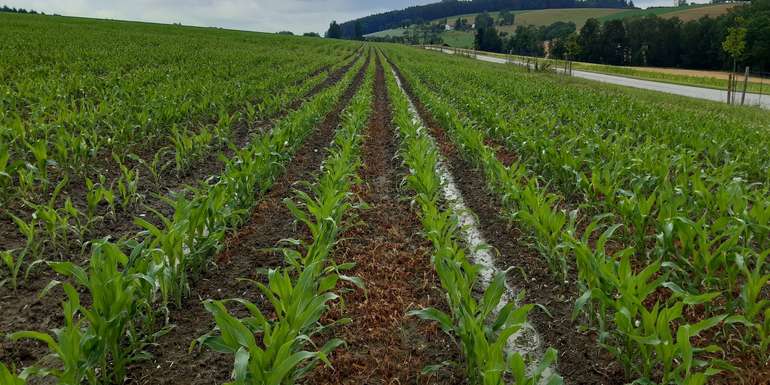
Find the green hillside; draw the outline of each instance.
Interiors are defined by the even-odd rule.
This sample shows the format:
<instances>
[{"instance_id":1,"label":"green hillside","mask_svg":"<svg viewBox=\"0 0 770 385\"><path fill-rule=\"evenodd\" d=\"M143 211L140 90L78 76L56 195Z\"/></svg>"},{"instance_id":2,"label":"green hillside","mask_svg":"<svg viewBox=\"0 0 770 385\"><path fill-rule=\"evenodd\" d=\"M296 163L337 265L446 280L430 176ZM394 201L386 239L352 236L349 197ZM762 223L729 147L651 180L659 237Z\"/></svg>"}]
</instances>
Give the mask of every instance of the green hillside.
<instances>
[{"instance_id":1,"label":"green hillside","mask_svg":"<svg viewBox=\"0 0 770 385\"><path fill-rule=\"evenodd\" d=\"M533 10L511 11L516 15L514 25L501 26L497 27L500 32L513 33L518 26L534 25L539 26L546 26L559 21L576 23L578 31L589 18L595 18L601 21L648 15L656 15L662 17L677 17L684 21L694 20L704 16L719 16L740 3L731 3L729 4L703 5L692 5L680 7L659 7L643 9L589 8L555 9ZM464 48L471 48L473 44L473 31L447 31L440 35L444 42L450 46ZM375 38L400 37L414 32L415 25L410 27L390 29L373 33L365 36ZM458 18L467 20L470 25L479 13L448 16L445 21L452 27ZM499 12L489 12L495 20L499 20ZM443 23L444 19L430 20L432 24Z\"/></svg>"}]
</instances>

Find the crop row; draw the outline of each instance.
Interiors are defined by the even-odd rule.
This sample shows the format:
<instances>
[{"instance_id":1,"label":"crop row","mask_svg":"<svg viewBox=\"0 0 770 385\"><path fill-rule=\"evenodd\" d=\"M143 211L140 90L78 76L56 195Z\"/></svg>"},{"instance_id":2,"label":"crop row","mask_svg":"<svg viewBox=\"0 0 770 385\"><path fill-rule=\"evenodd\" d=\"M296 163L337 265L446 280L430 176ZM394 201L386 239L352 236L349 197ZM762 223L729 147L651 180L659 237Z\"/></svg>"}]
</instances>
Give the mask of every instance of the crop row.
<instances>
[{"instance_id":1,"label":"crop row","mask_svg":"<svg viewBox=\"0 0 770 385\"><path fill-rule=\"evenodd\" d=\"M88 239L94 237L93 231L98 224L121 215L135 211L143 204L149 203L146 197L169 185L163 179L169 179L166 169L173 164L180 171L189 169L207 159L216 159L210 154L223 148L233 151L240 145L247 142L230 140L236 126L250 124L278 114L327 78L323 73L303 83L286 86L261 103L267 115L259 117L248 110L237 112L223 121L218 122L214 130L203 127L194 132L172 126L170 140L176 149L162 148L156 151L149 162L134 154L122 155L111 153L118 168L117 173L106 170L95 171L95 176L83 176L85 194L70 194L65 190L78 182L70 183L70 176L64 175L44 202L37 202L43 194L36 189L23 190L27 193L10 194L14 201L22 201L24 205L12 204L4 214L11 217L24 241L23 246L2 251L3 261L9 272L6 282L16 289L21 268L25 264L32 266L41 259L56 259L54 255L64 253L77 244L84 252ZM39 157L41 166L50 163L44 146ZM25 181L23 176L12 177L12 170L8 180ZM143 173L150 174L149 181L140 177ZM166 159L169 152L173 153L173 159ZM32 170L35 168L23 167L19 170ZM275 88L281 86L276 78ZM73 175L75 181L81 178Z\"/></svg>"},{"instance_id":2,"label":"crop row","mask_svg":"<svg viewBox=\"0 0 770 385\"><path fill-rule=\"evenodd\" d=\"M602 103L583 105L615 96L581 90L579 99L569 87L540 87L541 79L507 73L503 78L497 70L475 67L472 72L462 60L437 69L427 57L409 56L394 52L415 92L441 124L466 159L482 170L489 188L503 203L509 220L529 230L541 255L550 262L556 279L565 280L570 266L575 265L581 294L575 307L598 332L600 342L622 363L630 378L663 383L698 384L730 365L719 359L708 360L723 349L716 345L693 346L690 341L699 334L722 323L723 335L738 335L748 349L765 358L767 352L768 303L759 296L768 279L764 259L767 254L766 187L746 181L764 177L752 171L762 162L747 149L731 163L726 151L710 147L728 146L754 134L750 129L733 128L733 139L721 143L714 138L731 130L722 128L712 136L687 125L679 131L664 126L654 139L649 133L664 125L667 113L643 112L637 121L605 111ZM491 142L503 143L519 157L510 166L503 163ZM672 169L659 176L654 170L663 158ZM654 108L640 103L632 106L638 110ZM543 120L558 111L558 120ZM636 126L651 121L657 124ZM634 245L621 250L623 244Z\"/></svg>"},{"instance_id":3,"label":"crop row","mask_svg":"<svg viewBox=\"0 0 770 385\"><path fill-rule=\"evenodd\" d=\"M168 200L174 211L168 218L159 213L161 226L157 226L144 219L136 218L134 222L146 230L125 241L115 242L104 240L93 242L89 268L82 268L71 262L49 262L49 266L72 281L62 284L67 295L63 308L65 323L53 336L46 333L26 331L11 334L10 339L30 338L40 340L47 344L56 364L24 368L17 382L32 376L53 376L62 384L99 383L122 383L128 364L147 358L146 346L165 329L163 317L173 306L178 307L189 288L190 278L208 266L210 257L220 248L226 232L242 223L251 209L282 171L285 164L311 131L332 108L364 63L360 58L340 82L315 96L254 140L246 148L237 150L232 158L226 161L225 171L212 184L190 189L184 194ZM91 301L81 302L76 287L83 288ZM50 290L61 283L54 281L44 291Z\"/></svg>"},{"instance_id":4,"label":"crop row","mask_svg":"<svg viewBox=\"0 0 770 385\"><path fill-rule=\"evenodd\" d=\"M551 348L533 370L529 370L528 363L539 357L523 357L520 352L508 350L508 340L523 328L533 304L519 306L512 301L500 307L505 289L505 273L497 272L487 288L478 288L482 266L471 263L466 254L466 246L461 242L458 214L445 205L442 194L442 181L438 172L440 156L429 134L419 120L406 95L397 82L390 66L386 65L388 70L387 85L394 112L393 121L398 128L402 145L399 154L410 171L405 180L407 185L414 193L413 201L419 206L425 235L433 244L432 262L447 296L450 314L434 308L412 311L412 315L437 322L443 330L458 339L465 360L464 364L469 383L495 385L504 384L509 375L519 385L532 385L540 383L545 371L556 360L556 351ZM549 384L559 384L563 380L557 375L549 375L544 379Z\"/></svg>"},{"instance_id":5,"label":"crop row","mask_svg":"<svg viewBox=\"0 0 770 385\"><path fill-rule=\"evenodd\" d=\"M351 189L357 178L357 171L360 166L360 148L362 133L371 112L374 67L368 60L366 74L361 87L342 115L342 120L315 182L307 185L308 192L296 188L294 199L286 198L284 202L297 220L309 229L312 239L307 243L297 240L289 240L291 244L300 245L299 249L284 249L285 267L270 270L267 274L267 284L255 283L259 290L272 303L271 313L244 299L231 299L223 301L204 301L206 308L215 317L217 328L197 341L218 351L235 355L234 384L245 385L294 383L310 371L320 362L330 365L327 355L345 342L334 337L317 348L309 340L338 325L349 323L349 319L339 319L328 325L321 324L321 318L328 309L328 303L339 298L334 292L339 280L351 281L363 289L363 283L357 278L344 275L344 271L354 268L354 264L337 264L329 257L350 210L355 208ZM239 319L228 310L227 304L241 305L249 311L249 316Z\"/></svg>"},{"instance_id":6,"label":"crop row","mask_svg":"<svg viewBox=\"0 0 770 385\"><path fill-rule=\"evenodd\" d=\"M44 192L63 176L86 176L115 152L122 158L133 152L141 153L148 147L162 147L171 143L176 150L185 149L177 138L196 136L198 141L230 138L226 130L237 111L245 111L251 121L272 116L282 95L278 91L301 80L317 68L335 63L341 53L353 47L343 44L316 44L294 41L276 49L261 49L272 45L267 35L229 36L234 33L188 35L157 31L148 26L115 33L114 26L106 23L84 28L72 19L53 25L31 18L5 21L2 33L4 48L12 52L2 64L4 80L0 86L0 137L5 145L0 148L0 160L9 156L11 162L0 162L0 172L5 172L0 187L7 190L8 179L14 180L17 189L40 189ZM307 60L297 61L295 53L301 50Z\"/></svg>"}]
</instances>

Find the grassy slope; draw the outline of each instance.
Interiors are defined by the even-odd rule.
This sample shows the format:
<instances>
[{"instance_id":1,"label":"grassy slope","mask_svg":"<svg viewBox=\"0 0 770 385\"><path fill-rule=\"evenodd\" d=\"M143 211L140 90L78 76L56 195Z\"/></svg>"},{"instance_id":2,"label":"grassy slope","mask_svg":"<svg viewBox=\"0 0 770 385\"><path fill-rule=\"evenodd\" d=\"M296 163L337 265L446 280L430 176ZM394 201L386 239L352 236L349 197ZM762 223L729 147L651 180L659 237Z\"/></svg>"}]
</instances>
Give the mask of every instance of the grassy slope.
<instances>
[{"instance_id":1,"label":"grassy slope","mask_svg":"<svg viewBox=\"0 0 770 385\"><path fill-rule=\"evenodd\" d=\"M678 17L684 21L694 20L704 16L714 17L724 13L739 3L710 5L704 4L681 7L661 7L645 9L637 9L629 10L606 8L549 9L543 10L531 10L513 11L516 15L514 26L501 26L499 30L512 33L518 25L529 25L542 26L549 25L557 21L574 22L579 30L588 18L596 18L602 21L654 14L663 17ZM473 38L468 36L460 36L460 34L472 35L472 32L455 32L442 34L446 43L453 47L470 48ZM403 36L407 29L401 28L395 28L366 35L375 37L398 36ZM470 24L478 13L446 17L447 21L452 26L458 17L467 19ZM491 16L496 19L499 17L499 12L490 12ZM443 22L443 18L430 21L434 23Z\"/></svg>"}]
</instances>

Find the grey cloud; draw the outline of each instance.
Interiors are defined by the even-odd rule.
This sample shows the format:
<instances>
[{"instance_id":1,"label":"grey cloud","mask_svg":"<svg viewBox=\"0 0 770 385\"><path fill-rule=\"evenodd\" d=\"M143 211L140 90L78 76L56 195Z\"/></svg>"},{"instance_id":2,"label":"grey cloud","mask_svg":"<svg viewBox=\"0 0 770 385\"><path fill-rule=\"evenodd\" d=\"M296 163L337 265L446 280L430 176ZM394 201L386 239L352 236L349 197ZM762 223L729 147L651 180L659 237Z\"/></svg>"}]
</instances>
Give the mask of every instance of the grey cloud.
<instances>
[{"instance_id":1,"label":"grey cloud","mask_svg":"<svg viewBox=\"0 0 770 385\"><path fill-rule=\"evenodd\" d=\"M289 30L296 33L325 31L331 20L345 21L370 14L414 5L431 3L438 0L396 0L387 2L371 0L281 0L277 1L259 0L137 0L133 1L117 0L0 0L10 6L28 8L49 13L58 13L64 15L144 21L167 23L180 22L187 25L212 26L255 31L276 32L282 30ZM635 5L643 7L654 5L673 5L674 0L637 0Z\"/></svg>"}]
</instances>

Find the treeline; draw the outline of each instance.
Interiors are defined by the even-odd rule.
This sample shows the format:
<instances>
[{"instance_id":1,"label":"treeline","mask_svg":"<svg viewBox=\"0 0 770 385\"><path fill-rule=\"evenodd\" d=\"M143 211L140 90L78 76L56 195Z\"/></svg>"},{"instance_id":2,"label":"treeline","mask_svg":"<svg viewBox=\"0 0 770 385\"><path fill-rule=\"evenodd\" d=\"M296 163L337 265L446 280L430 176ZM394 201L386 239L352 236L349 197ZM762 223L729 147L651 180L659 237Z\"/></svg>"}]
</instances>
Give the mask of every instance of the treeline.
<instances>
[{"instance_id":1,"label":"treeline","mask_svg":"<svg viewBox=\"0 0 770 385\"><path fill-rule=\"evenodd\" d=\"M511 52L515 54L564 58L601 64L667 67L680 67L696 69L727 69L731 67L735 58L739 64L751 65L755 70L770 71L770 0L754 0L750 4L735 7L725 14L715 18L707 17L692 21L684 22L677 18L663 18L652 15L600 22L590 18L578 32L571 23L557 23L547 27L519 26L511 37L498 33L492 28L476 29L476 49L497 52ZM727 53L723 44L732 30L740 31L744 47L736 54Z\"/></svg>"},{"instance_id":2,"label":"treeline","mask_svg":"<svg viewBox=\"0 0 770 385\"><path fill-rule=\"evenodd\" d=\"M4 6L0 7L0 12L12 13L27 14L43 14L44 16L44 13L35 11L31 9L29 10L22 8L17 8L9 7L6 5L2 5Z\"/></svg>"},{"instance_id":3,"label":"treeline","mask_svg":"<svg viewBox=\"0 0 770 385\"><path fill-rule=\"evenodd\" d=\"M356 25L359 25L360 33L367 34L392 28L410 25L461 14L476 13L487 11L543 9L560 8L622 8L630 6L625 0L479 0L467 1L445 0L440 2L372 15L340 24L343 38L351 38L356 36Z\"/></svg>"}]
</instances>

